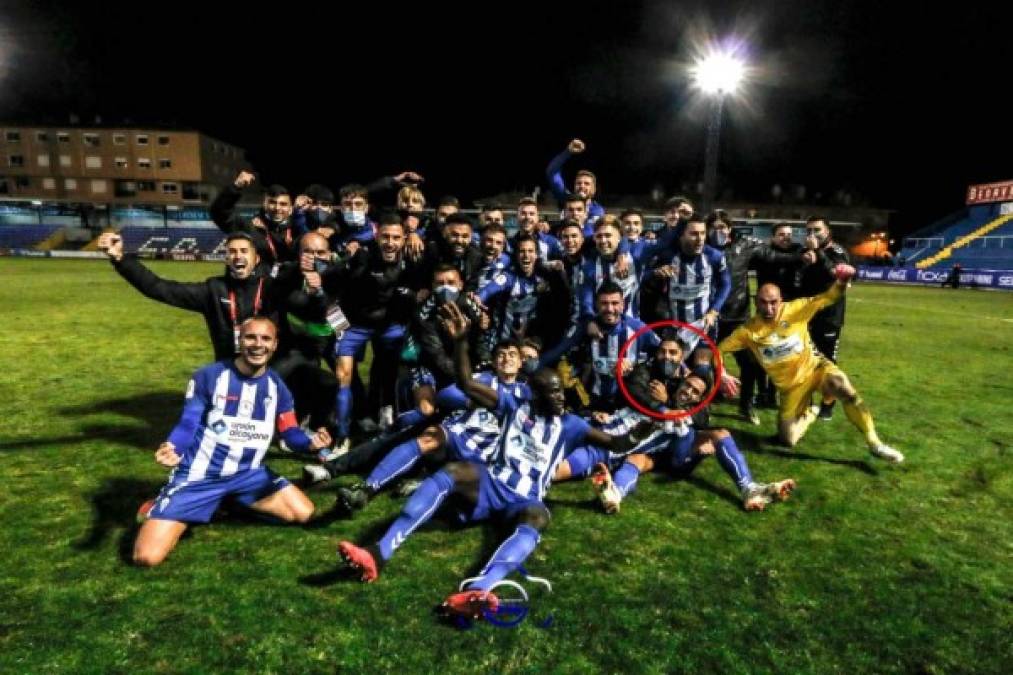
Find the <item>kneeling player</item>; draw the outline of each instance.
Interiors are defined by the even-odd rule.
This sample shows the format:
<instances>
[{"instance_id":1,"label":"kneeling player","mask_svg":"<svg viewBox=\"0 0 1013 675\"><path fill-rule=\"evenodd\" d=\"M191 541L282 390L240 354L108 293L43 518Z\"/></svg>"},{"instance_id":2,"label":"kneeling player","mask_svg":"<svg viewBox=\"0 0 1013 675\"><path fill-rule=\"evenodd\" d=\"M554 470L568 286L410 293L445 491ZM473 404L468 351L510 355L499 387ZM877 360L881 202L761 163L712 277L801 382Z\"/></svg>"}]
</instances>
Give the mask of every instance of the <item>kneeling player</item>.
<instances>
[{"instance_id":1,"label":"kneeling player","mask_svg":"<svg viewBox=\"0 0 1013 675\"><path fill-rule=\"evenodd\" d=\"M477 578L469 581L469 588L449 597L443 606L448 613L479 617L485 610L496 610L500 601L491 590L495 584L519 567L539 543L541 531L549 524L550 514L542 500L555 471L563 457L584 442L618 450L628 446L626 438L613 437L594 429L578 416L564 413L564 397L559 377L553 371L541 370L530 381L532 401L522 401L508 388L492 389L473 379L467 345L467 321L456 306L448 305L440 310L445 328L455 341L455 378L459 387L478 405L493 411L502 426L494 461L488 466L472 462L452 462L426 480L408 500L401 514L377 543L363 548L346 541L340 543L339 551L349 565L360 572L363 581L370 582L377 578L381 568L411 533L430 518L450 494L457 494L469 503L469 519L474 522L500 516L515 524L515 531L497 550Z\"/></svg>"},{"instance_id":2,"label":"kneeling player","mask_svg":"<svg viewBox=\"0 0 1013 675\"><path fill-rule=\"evenodd\" d=\"M903 463L903 454L882 442L876 433L871 413L843 371L813 348L807 325L808 321L817 313L840 299L855 271L851 266L840 264L836 268L837 281L825 292L817 296L783 302L779 288L773 284L764 284L757 292L755 301L758 312L718 345L720 352L733 352L748 348L777 387L780 398L778 429L781 440L791 447L796 444L816 418L819 408L811 405L812 394L822 392L825 401L841 400L846 416L863 435L872 454L893 463Z\"/></svg>"},{"instance_id":3,"label":"kneeling player","mask_svg":"<svg viewBox=\"0 0 1013 675\"><path fill-rule=\"evenodd\" d=\"M736 484L746 510L762 510L773 500L786 500L795 486L794 480L788 479L767 484L754 481L746 460L728 431L724 429L696 430L689 418L667 423L666 429L651 434L628 453L618 454L590 445L580 448L565 459L556 473L555 481L591 475L592 485L606 513L617 513L623 499L635 489L639 475L657 469L668 470L677 475L688 475L707 455L715 455L722 468ZM709 382L701 375L691 374L679 383L674 395L675 408L688 409L698 404L709 389ZM609 434L623 434L644 417L627 407L609 418L602 418L604 431ZM613 478L609 469L618 468Z\"/></svg>"},{"instance_id":4,"label":"kneeling player","mask_svg":"<svg viewBox=\"0 0 1013 675\"><path fill-rule=\"evenodd\" d=\"M173 549L189 523L208 523L223 499L229 497L258 512L288 523L309 521L315 505L299 489L261 465L276 427L289 447L303 452L328 446L332 440L324 428L310 438L297 426L292 396L278 375L266 367L277 346L277 327L267 318L250 318L240 328L240 355L232 361L220 361L198 370L189 383L181 419L156 453L158 463L174 468L168 481L147 511L135 543L133 558L137 565L158 566Z\"/></svg>"}]
</instances>

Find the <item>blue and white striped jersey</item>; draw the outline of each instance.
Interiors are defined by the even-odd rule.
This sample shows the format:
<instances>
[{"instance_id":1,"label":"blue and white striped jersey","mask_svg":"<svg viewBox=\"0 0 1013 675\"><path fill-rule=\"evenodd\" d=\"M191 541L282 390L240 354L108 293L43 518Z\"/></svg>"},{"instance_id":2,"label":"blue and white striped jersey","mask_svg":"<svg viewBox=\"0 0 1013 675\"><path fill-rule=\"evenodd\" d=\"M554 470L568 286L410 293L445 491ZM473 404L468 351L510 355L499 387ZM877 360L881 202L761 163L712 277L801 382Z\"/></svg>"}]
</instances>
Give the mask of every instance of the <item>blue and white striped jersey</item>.
<instances>
[{"instance_id":1,"label":"blue and white striped jersey","mask_svg":"<svg viewBox=\"0 0 1013 675\"><path fill-rule=\"evenodd\" d=\"M669 265L675 270L675 277L669 280L668 298L672 317L682 322L691 323L700 319L712 308L719 313L731 289L730 272L722 252L706 245L701 255L689 255L679 252L673 255L665 264Z\"/></svg>"},{"instance_id":2,"label":"blue and white striped jersey","mask_svg":"<svg viewBox=\"0 0 1013 675\"><path fill-rule=\"evenodd\" d=\"M583 442L591 427L586 421L575 415L567 413L560 416L536 416L532 414L530 404L509 392L500 389L495 414L502 424L502 434L499 443L487 469L492 478L516 494L527 499L542 500L561 461Z\"/></svg>"},{"instance_id":3,"label":"blue and white striped jersey","mask_svg":"<svg viewBox=\"0 0 1013 675\"><path fill-rule=\"evenodd\" d=\"M494 413L484 408L455 410L442 424L445 432L454 435L468 448L485 462L494 454L501 431L500 422ZM511 395L519 400L528 401L532 398L528 384L518 382L502 385L494 373L477 373L473 378L499 392L501 388L508 391Z\"/></svg>"},{"instance_id":4,"label":"blue and white striped jersey","mask_svg":"<svg viewBox=\"0 0 1013 675\"><path fill-rule=\"evenodd\" d=\"M627 341L633 337L645 324L637 318L623 316L615 326L609 327L598 324L604 333L602 339L593 339L588 336L587 329L588 320L582 321L577 329L573 330L555 347L546 351L540 360L540 365L554 366L562 356L574 351L571 363L578 365L589 363L592 369L592 394L602 397L615 397L619 391L618 384L615 376L620 352ZM660 343L660 339L653 331L647 330L639 336L626 355L632 365L645 361L653 355Z\"/></svg>"},{"instance_id":5,"label":"blue and white striped jersey","mask_svg":"<svg viewBox=\"0 0 1013 675\"><path fill-rule=\"evenodd\" d=\"M197 371L188 383L182 418L168 437L181 459L173 474L173 479L191 481L226 477L260 466L277 427L280 432L297 429L292 396L280 377L271 369L258 377L248 377L240 373L231 362L221 361L204 367Z\"/></svg>"},{"instance_id":6,"label":"blue and white striped jersey","mask_svg":"<svg viewBox=\"0 0 1013 675\"><path fill-rule=\"evenodd\" d=\"M612 281L622 289L625 306L624 311L627 316L639 318L639 295L640 281L643 270L641 262L629 253L619 253L617 257L623 256L629 259L630 271L628 275L620 278L615 271L616 261L607 262L601 255L595 254L585 261L582 266L581 285L574 288L579 297L581 315L587 317L595 315L594 299L598 288L606 281Z\"/></svg>"},{"instance_id":7,"label":"blue and white striped jersey","mask_svg":"<svg viewBox=\"0 0 1013 675\"><path fill-rule=\"evenodd\" d=\"M477 277L477 290L480 291L483 289L499 275L507 273L511 265L511 260L509 254L503 253L500 256L491 262L484 265L479 271Z\"/></svg>"},{"instance_id":8,"label":"blue and white striped jersey","mask_svg":"<svg viewBox=\"0 0 1013 675\"><path fill-rule=\"evenodd\" d=\"M688 417L673 421L666 421L653 430L650 434L628 451L620 453L610 452L610 457L614 458L636 454L649 454L662 452L672 447L692 431L692 419ZM627 407L618 410L612 414L610 421L600 426L602 431L613 436L623 436L629 434L639 423L651 419L631 408Z\"/></svg>"},{"instance_id":9,"label":"blue and white striped jersey","mask_svg":"<svg viewBox=\"0 0 1013 675\"><path fill-rule=\"evenodd\" d=\"M502 272L497 276L479 292L480 299L487 307L498 301L499 311L495 318L498 340L512 339L519 335L523 335L528 324L536 318L538 305L538 292L539 285L548 283L538 274L527 277L511 272Z\"/></svg>"}]
</instances>

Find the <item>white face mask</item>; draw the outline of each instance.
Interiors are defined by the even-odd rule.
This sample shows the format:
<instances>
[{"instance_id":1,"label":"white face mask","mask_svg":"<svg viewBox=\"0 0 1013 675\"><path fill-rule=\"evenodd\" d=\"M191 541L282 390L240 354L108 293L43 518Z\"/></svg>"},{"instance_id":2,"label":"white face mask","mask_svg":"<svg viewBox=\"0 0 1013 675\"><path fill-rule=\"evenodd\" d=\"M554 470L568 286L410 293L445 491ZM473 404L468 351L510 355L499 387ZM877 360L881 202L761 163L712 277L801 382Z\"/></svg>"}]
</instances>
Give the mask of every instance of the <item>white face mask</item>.
<instances>
[{"instance_id":1,"label":"white face mask","mask_svg":"<svg viewBox=\"0 0 1013 675\"><path fill-rule=\"evenodd\" d=\"M365 225L366 221L366 211L350 210L342 210L342 215L345 222L349 225L359 227Z\"/></svg>"}]
</instances>

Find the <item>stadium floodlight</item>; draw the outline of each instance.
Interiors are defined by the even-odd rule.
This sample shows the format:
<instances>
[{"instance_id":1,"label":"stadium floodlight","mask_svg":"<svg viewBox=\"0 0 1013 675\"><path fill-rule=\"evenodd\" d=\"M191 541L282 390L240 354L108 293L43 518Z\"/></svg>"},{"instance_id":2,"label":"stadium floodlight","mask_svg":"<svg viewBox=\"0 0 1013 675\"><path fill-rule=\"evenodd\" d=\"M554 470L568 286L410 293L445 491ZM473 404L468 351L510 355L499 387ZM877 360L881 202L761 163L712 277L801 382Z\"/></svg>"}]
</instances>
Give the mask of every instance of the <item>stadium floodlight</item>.
<instances>
[{"instance_id":1,"label":"stadium floodlight","mask_svg":"<svg viewBox=\"0 0 1013 675\"><path fill-rule=\"evenodd\" d=\"M735 94L744 79L745 71L745 63L730 52L715 50L698 60L691 70L694 85L705 94L715 95Z\"/></svg>"},{"instance_id":2,"label":"stadium floodlight","mask_svg":"<svg viewBox=\"0 0 1013 675\"><path fill-rule=\"evenodd\" d=\"M735 95L745 79L746 71L746 62L736 55L736 50L713 48L699 59L689 70L694 86L706 96L711 98L711 110L708 126L706 145L702 201L701 205L704 212L712 210L717 180L717 169L721 122L725 96Z\"/></svg>"}]
</instances>

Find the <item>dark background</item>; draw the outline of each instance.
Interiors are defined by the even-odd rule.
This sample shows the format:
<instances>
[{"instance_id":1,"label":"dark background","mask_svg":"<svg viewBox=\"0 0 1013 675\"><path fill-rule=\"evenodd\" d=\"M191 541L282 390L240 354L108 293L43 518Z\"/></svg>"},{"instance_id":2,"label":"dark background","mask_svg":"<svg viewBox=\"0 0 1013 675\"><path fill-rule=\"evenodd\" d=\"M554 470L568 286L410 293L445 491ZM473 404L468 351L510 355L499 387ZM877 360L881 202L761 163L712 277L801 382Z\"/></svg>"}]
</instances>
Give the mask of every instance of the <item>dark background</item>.
<instances>
[{"instance_id":1,"label":"dark background","mask_svg":"<svg viewBox=\"0 0 1013 675\"><path fill-rule=\"evenodd\" d=\"M755 72L747 98L728 103L720 163L722 180L740 199L768 200L772 184L803 184L811 196L846 189L870 205L897 210L890 224L899 236L961 207L967 183L1012 179L1010 131L1010 10L975 8L972 2L936 10L910 2L790 2L705 2L486 3L440 8L434 3L313 6L299 1L261 5L234 3L37 3L0 1L0 120L66 122L71 112L88 124L99 114L104 124L159 124L196 128L242 147L267 182L282 182L297 190L316 180L332 187L410 168L425 174L430 199L450 192L466 200L506 190L543 184L544 165L574 135L585 139L589 150L578 164L596 171L603 193L646 193L658 185L669 195L701 176L707 107L688 89L684 67L707 35L738 35L748 40Z\"/></svg>"}]
</instances>

